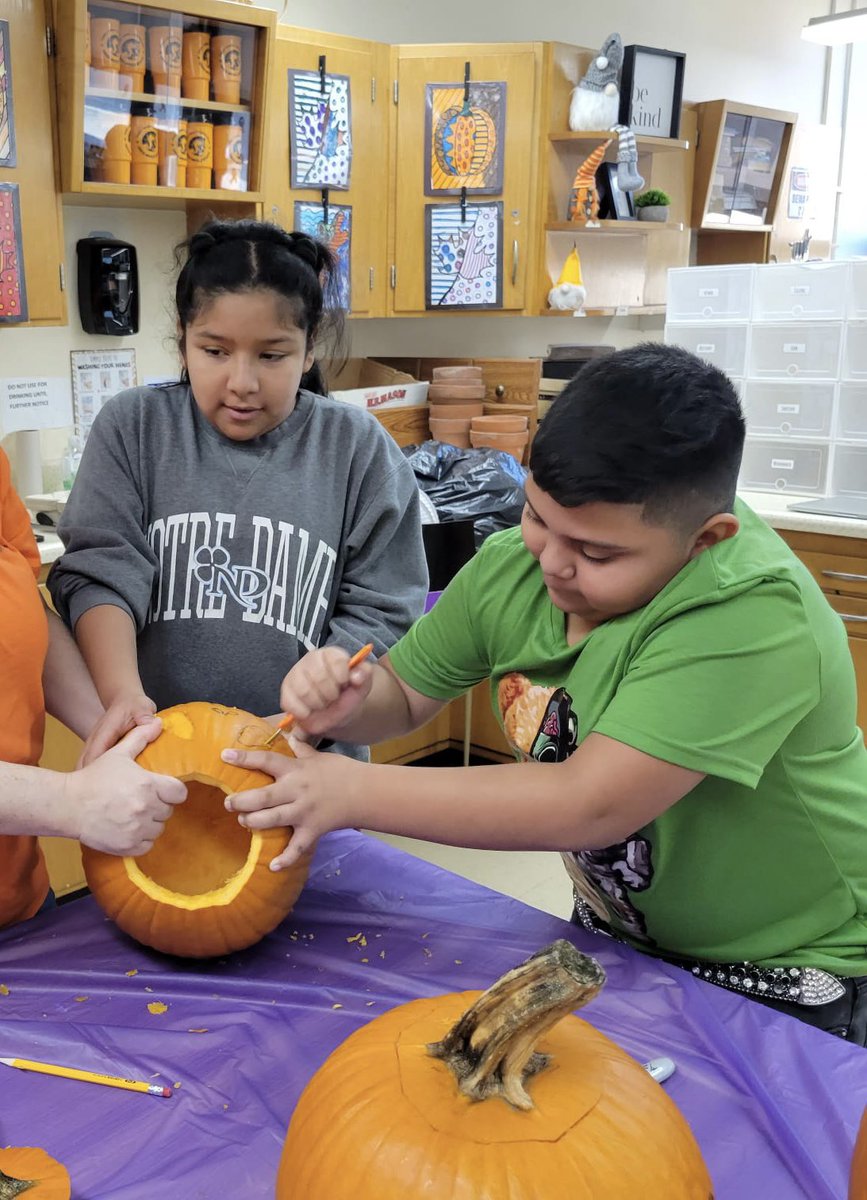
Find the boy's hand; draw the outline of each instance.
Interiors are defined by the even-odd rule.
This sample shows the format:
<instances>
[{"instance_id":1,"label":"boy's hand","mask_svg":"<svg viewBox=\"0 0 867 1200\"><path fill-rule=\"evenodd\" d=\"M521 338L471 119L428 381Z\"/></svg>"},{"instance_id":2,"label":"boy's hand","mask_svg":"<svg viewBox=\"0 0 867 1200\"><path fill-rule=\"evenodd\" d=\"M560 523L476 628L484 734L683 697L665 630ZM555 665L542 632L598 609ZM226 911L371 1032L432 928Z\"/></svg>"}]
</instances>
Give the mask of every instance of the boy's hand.
<instances>
[{"instance_id":1,"label":"boy's hand","mask_svg":"<svg viewBox=\"0 0 867 1200\"><path fill-rule=\"evenodd\" d=\"M310 736L321 736L338 730L361 705L369 693L373 676L371 663L366 661L349 670L350 654L335 646L309 652L286 675L281 686L280 703L283 711L292 715L295 720L294 730Z\"/></svg>"},{"instance_id":2,"label":"boy's hand","mask_svg":"<svg viewBox=\"0 0 867 1200\"><path fill-rule=\"evenodd\" d=\"M77 765L79 768L87 766L117 744L124 735L137 726L150 724L156 711L156 704L141 691L118 695L109 706L88 737Z\"/></svg>"},{"instance_id":3,"label":"boy's hand","mask_svg":"<svg viewBox=\"0 0 867 1200\"><path fill-rule=\"evenodd\" d=\"M328 831L351 826L351 782L355 773L366 765L336 754L321 754L301 742L296 748L298 756L295 760L265 751L231 749L222 751L223 760L246 769L260 771L274 777L274 782L264 787L233 794L225 799L226 810L239 813L239 824L254 831L292 825L294 832L287 848L269 863L271 870L277 871L291 866L304 854L313 849L319 837Z\"/></svg>"},{"instance_id":4,"label":"boy's hand","mask_svg":"<svg viewBox=\"0 0 867 1200\"><path fill-rule=\"evenodd\" d=\"M138 856L147 852L161 832L175 805L185 801L187 790L182 782L172 777L151 773L138 766L134 760L161 731L161 722L152 720L132 730L118 745L88 766L65 777L66 792L78 839L92 848L112 854Z\"/></svg>"}]
</instances>

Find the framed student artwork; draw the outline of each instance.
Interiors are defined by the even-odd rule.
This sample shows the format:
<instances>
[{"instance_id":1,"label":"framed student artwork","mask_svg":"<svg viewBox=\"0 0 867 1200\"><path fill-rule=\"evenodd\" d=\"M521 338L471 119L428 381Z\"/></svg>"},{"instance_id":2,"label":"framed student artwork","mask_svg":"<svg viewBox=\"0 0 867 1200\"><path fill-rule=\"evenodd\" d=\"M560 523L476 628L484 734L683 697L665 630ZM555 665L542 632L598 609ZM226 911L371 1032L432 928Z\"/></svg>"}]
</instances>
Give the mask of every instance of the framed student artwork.
<instances>
[{"instance_id":1,"label":"framed student artwork","mask_svg":"<svg viewBox=\"0 0 867 1200\"><path fill-rule=\"evenodd\" d=\"M10 168L17 166L16 151L9 40L9 22L0 20L0 167Z\"/></svg>"},{"instance_id":2,"label":"framed student artwork","mask_svg":"<svg viewBox=\"0 0 867 1200\"><path fill-rule=\"evenodd\" d=\"M685 60L683 53L636 45L625 46L621 76L619 122L637 134L663 138L678 138L679 134Z\"/></svg>"},{"instance_id":3,"label":"framed student artwork","mask_svg":"<svg viewBox=\"0 0 867 1200\"><path fill-rule=\"evenodd\" d=\"M597 191L599 196L599 219L636 220L633 194L620 188L618 180L618 163L603 162L597 170L595 178Z\"/></svg>"},{"instance_id":4,"label":"framed student artwork","mask_svg":"<svg viewBox=\"0 0 867 1200\"><path fill-rule=\"evenodd\" d=\"M0 323L17 323L29 320L25 284L20 214L19 186L15 183L0 183Z\"/></svg>"},{"instance_id":5,"label":"framed student artwork","mask_svg":"<svg viewBox=\"0 0 867 1200\"><path fill-rule=\"evenodd\" d=\"M502 307L502 237L503 207L501 202L473 204L426 204L426 309L483 309Z\"/></svg>"},{"instance_id":6,"label":"framed student artwork","mask_svg":"<svg viewBox=\"0 0 867 1200\"><path fill-rule=\"evenodd\" d=\"M348 190L350 183L352 152L350 80L348 76L325 73L324 69L320 72L288 70L289 118L291 178L290 185L293 189L329 189Z\"/></svg>"},{"instance_id":7,"label":"framed student artwork","mask_svg":"<svg viewBox=\"0 0 867 1200\"><path fill-rule=\"evenodd\" d=\"M352 222L352 206L330 204L326 207L320 202L294 201L294 228L326 243L334 254L336 263L333 292L330 288L325 298L325 306L350 311L351 281L350 269Z\"/></svg>"},{"instance_id":8,"label":"framed student artwork","mask_svg":"<svg viewBox=\"0 0 867 1200\"><path fill-rule=\"evenodd\" d=\"M425 194L430 196L466 193L477 194L500 194L503 189L503 156L507 86L505 82L468 82L464 84L430 83L426 85L425 170Z\"/></svg>"}]
</instances>

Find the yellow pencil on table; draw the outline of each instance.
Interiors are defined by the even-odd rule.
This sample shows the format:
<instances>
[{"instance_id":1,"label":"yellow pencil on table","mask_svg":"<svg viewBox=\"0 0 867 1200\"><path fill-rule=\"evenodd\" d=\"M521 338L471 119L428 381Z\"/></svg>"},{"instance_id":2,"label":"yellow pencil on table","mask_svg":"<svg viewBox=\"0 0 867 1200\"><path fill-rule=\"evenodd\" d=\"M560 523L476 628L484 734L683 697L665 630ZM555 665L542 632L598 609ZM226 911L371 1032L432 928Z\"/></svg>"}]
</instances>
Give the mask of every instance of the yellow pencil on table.
<instances>
[{"instance_id":1,"label":"yellow pencil on table","mask_svg":"<svg viewBox=\"0 0 867 1200\"><path fill-rule=\"evenodd\" d=\"M292 728L295 720L293 714L286 714L278 723L273 733L265 740L264 745L269 746L274 742L281 732L286 732ZM350 658L348 666L351 671L368 657L374 648L374 643L367 643Z\"/></svg>"},{"instance_id":2,"label":"yellow pencil on table","mask_svg":"<svg viewBox=\"0 0 867 1200\"><path fill-rule=\"evenodd\" d=\"M167 1098L173 1095L172 1089L166 1086L68 1067L17 1058L0 1058L0 1063L12 1067L60 1077L75 1079Z\"/></svg>"}]
</instances>

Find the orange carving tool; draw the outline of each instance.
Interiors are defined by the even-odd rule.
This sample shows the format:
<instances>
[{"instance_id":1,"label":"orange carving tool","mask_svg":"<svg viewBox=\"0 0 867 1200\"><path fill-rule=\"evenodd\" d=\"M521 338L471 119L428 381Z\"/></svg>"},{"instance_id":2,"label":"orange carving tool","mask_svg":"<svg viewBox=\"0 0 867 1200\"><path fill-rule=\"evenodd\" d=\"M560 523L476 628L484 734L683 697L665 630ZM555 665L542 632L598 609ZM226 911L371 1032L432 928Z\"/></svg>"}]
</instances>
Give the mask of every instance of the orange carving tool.
<instances>
[{"instance_id":1,"label":"orange carving tool","mask_svg":"<svg viewBox=\"0 0 867 1200\"><path fill-rule=\"evenodd\" d=\"M264 742L264 746L268 747L275 741L279 734L290 730L296 721L292 714L286 714L280 721L274 731ZM355 653L349 661L349 671L357 666L369 656L374 648L374 643L368 643Z\"/></svg>"}]
</instances>

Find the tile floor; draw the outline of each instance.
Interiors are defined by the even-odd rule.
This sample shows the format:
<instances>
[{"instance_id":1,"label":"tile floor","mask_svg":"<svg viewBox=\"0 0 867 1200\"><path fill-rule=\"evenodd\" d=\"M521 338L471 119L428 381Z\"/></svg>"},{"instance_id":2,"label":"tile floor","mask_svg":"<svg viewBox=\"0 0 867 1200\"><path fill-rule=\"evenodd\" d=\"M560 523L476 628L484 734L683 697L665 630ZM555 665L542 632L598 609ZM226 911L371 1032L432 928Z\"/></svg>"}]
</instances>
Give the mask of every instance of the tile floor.
<instances>
[{"instance_id":1,"label":"tile floor","mask_svg":"<svg viewBox=\"0 0 867 1200\"><path fill-rule=\"evenodd\" d=\"M488 887L518 899L531 906L567 919L571 913L571 886L559 855L552 852L515 851L511 852L471 850L441 845L393 835L374 834L385 842Z\"/></svg>"}]
</instances>

